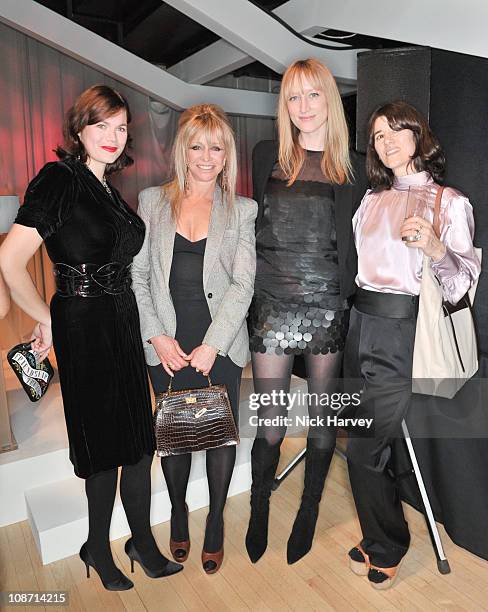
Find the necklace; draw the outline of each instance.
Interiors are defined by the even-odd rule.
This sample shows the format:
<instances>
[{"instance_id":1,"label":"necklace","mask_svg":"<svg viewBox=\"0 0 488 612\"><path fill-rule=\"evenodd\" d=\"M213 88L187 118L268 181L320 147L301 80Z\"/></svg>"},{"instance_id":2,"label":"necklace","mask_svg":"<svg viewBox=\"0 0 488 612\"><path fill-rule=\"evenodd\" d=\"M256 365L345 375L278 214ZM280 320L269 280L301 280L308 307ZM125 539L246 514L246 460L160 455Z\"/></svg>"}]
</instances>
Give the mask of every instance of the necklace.
<instances>
[{"instance_id":1,"label":"necklace","mask_svg":"<svg viewBox=\"0 0 488 612\"><path fill-rule=\"evenodd\" d=\"M112 196L112 192L106 180L105 176L103 176L102 181L101 181L103 186L108 194L111 196Z\"/></svg>"},{"instance_id":2,"label":"necklace","mask_svg":"<svg viewBox=\"0 0 488 612\"><path fill-rule=\"evenodd\" d=\"M102 180L98 179L92 169L86 164L85 163L86 168L102 183L102 185L106 191L110 196L112 196L112 192L107 182L105 175L103 175Z\"/></svg>"}]
</instances>

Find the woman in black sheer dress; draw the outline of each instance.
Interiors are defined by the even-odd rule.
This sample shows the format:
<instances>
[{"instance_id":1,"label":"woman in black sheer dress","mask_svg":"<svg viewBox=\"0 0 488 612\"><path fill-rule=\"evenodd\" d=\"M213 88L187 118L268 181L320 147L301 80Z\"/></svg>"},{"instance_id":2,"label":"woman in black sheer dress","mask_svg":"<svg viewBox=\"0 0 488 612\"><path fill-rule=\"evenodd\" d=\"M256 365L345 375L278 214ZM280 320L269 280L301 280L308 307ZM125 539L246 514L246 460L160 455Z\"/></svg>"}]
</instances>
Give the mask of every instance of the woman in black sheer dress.
<instances>
[{"instance_id":1,"label":"woman in black sheer dress","mask_svg":"<svg viewBox=\"0 0 488 612\"><path fill-rule=\"evenodd\" d=\"M109 530L118 477L118 466L122 466L120 493L133 536L124 547L132 562L137 559L148 576L155 578L172 574L183 568L160 554L150 528L150 470L155 446L149 392L140 338L137 305L130 287L130 263L144 241L145 224L125 203L116 189L106 181L106 175L133 163L126 152L129 109L126 100L113 89L102 85L92 87L82 93L68 112L64 128L65 146L56 151L61 161L47 163L29 185L16 221L1 250L1 266L13 298L26 313L39 322L34 331L33 347L44 359L53 343L56 354L69 441L70 458L77 476L85 479L89 516L89 535L79 554L88 569L93 565L107 590L126 590L134 585L115 565L110 549ZM43 241L54 264L57 287L49 308L41 299L26 270L27 263Z\"/></svg>"},{"instance_id":2,"label":"woman in black sheer dress","mask_svg":"<svg viewBox=\"0 0 488 612\"><path fill-rule=\"evenodd\" d=\"M339 93L330 71L317 60L309 59L296 62L287 69L282 80L278 109L279 142L265 141L258 143L253 154L253 176L254 196L259 206L256 230L257 265L254 297L250 313L250 340L255 393L289 392L294 356L301 355L304 359L310 398L308 409L311 418L334 416L334 410L319 399L338 391L337 380L340 375L348 318L348 299L353 292L356 261L350 220L364 190L362 181L357 179L360 169L353 169L349 151L348 130ZM335 427L317 424L309 428L305 466L305 479L302 500L287 547L287 562L294 563L310 550L312 543L323 487L335 446ZM251 516L245 544L251 559L255 563L266 550L270 493L280 455L280 446L286 432L285 426L259 426L252 451ZM259 416L266 418L286 414L287 405L266 405L259 408Z\"/></svg>"}]
</instances>

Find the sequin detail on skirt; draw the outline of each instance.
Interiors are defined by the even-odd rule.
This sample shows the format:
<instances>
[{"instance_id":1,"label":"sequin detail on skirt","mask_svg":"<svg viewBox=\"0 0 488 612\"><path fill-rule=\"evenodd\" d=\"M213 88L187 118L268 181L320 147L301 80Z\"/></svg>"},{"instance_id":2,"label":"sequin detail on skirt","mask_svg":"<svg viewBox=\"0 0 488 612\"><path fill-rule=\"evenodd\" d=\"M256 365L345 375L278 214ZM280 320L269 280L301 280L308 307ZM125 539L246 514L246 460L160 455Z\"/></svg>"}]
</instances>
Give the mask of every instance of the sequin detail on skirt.
<instances>
[{"instance_id":1,"label":"sequin detail on skirt","mask_svg":"<svg viewBox=\"0 0 488 612\"><path fill-rule=\"evenodd\" d=\"M255 302L251 307L250 322L250 351L271 354L321 354L334 353L344 350L345 340L347 329L347 320L346 313L341 310L335 311L313 306L313 302L293 311L287 310L281 310L275 305L268 303L260 303Z\"/></svg>"}]
</instances>

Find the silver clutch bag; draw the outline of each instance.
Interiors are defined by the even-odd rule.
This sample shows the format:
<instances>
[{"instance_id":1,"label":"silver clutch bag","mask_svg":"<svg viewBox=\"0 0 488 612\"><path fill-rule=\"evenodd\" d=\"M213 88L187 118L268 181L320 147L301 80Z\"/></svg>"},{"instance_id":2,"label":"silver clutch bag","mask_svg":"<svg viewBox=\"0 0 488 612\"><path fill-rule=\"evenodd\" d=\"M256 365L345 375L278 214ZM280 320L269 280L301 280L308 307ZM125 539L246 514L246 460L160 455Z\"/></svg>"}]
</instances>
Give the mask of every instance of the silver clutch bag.
<instances>
[{"instance_id":1,"label":"silver clutch bag","mask_svg":"<svg viewBox=\"0 0 488 612\"><path fill-rule=\"evenodd\" d=\"M239 443L239 437L233 416L227 390L225 385L213 385L208 377L209 386L204 388L172 391L171 387L172 379L167 391L156 395L156 407L154 415L155 434L158 456L165 456L185 454L195 451L206 450Z\"/></svg>"}]
</instances>

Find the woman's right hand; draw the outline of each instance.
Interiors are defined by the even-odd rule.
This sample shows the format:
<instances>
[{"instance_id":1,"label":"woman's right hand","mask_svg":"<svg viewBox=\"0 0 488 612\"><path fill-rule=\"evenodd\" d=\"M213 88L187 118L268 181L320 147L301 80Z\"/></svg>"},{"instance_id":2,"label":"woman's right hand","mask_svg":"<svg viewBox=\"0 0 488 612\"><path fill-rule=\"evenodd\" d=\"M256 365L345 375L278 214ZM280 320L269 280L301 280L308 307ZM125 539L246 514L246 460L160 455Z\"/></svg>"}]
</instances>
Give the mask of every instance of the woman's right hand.
<instances>
[{"instance_id":1,"label":"woman's right hand","mask_svg":"<svg viewBox=\"0 0 488 612\"><path fill-rule=\"evenodd\" d=\"M43 361L48 355L52 346L52 334L51 325L47 325L42 323L37 323L33 331L31 341L31 348L39 354L39 361Z\"/></svg>"},{"instance_id":2,"label":"woman's right hand","mask_svg":"<svg viewBox=\"0 0 488 612\"><path fill-rule=\"evenodd\" d=\"M153 346L159 358L164 369L170 376L174 376L174 371L178 371L188 366L187 357L186 353L181 348L177 340L165 335L160 335L150 339Z\"/></svg>"}]
</instances>

